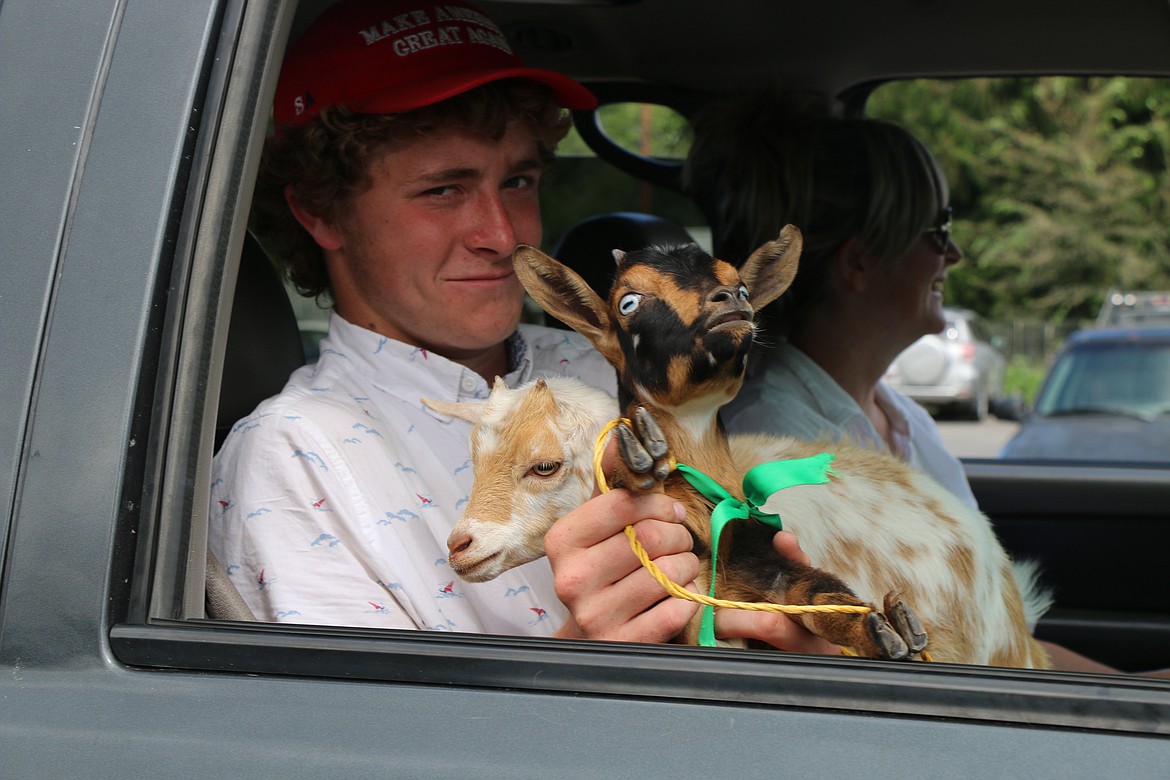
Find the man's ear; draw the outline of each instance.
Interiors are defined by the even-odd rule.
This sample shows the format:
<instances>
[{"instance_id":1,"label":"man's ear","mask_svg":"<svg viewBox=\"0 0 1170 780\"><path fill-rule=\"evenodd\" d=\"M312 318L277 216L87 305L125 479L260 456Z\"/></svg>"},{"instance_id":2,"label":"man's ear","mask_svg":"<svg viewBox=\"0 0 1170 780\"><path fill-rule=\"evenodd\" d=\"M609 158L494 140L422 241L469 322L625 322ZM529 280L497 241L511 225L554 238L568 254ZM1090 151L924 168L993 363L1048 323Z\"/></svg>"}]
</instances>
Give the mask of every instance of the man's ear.
<instances>
[{"instance_id":1,"label":"man's ear","mask_svg":"<svg viewBox=\"0 0 1170 780\"><path fill-rule=\"evenodd\" d=\"M329 222L303 208L297 200L293 185L289 184L284 188L284 196L290 210L295 218L323 250L334 251L342 247L342 237L339 231Z\"/></svg>"}]
</instances>

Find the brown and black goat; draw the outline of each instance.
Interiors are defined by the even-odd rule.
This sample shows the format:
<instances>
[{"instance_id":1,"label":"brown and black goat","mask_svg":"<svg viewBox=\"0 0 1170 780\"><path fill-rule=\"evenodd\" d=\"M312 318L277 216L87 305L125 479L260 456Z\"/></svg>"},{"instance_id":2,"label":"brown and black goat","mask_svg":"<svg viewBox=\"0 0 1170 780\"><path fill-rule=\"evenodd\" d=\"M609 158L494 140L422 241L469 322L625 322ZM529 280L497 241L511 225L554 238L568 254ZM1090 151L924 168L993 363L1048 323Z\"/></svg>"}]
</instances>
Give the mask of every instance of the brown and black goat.
<instances>
[{"instance_id":1,"label":"brown and black goat","mask_svg":"<svg viewBox=\"0 0 1170 780\"><path fill-rule=\"evenodd\" d=\"M692 245L614 253L619 264L608 302L602 300L575 272L533 248L521 245L514 254L514 267L529 293L549 312L587 337L618 371L621 405L638 429L618 428L624 457L611 481L630 490L664 490L687 508L687 522L701 556L711 549L710 504L669 465L671 456L705 473L739 499L744 472L756 464L833 452L833 478L827 483L777 491L766 504L797 535L815 568L778 559L769 543L774 529L750 522L730 525L719 545L718 595L725 599L796 604L883 605L866 614L810 614L800 618L811 631L867 657L895 659L911 656L928 640L935 660L1023 667L1047 667L1048 657L1028 632L1028 619L1042 611L1043 595L1030 592L1024 599L1011 562L984 516L965 505L931 479L889 455L842 442L812 443L772 436L725 437L717 410L739 392L754 334L754 309L775 300L794 279L800 250L800 233L789 225L777 239L758 249L739 271Z\"/></svg>"}]
</instances>

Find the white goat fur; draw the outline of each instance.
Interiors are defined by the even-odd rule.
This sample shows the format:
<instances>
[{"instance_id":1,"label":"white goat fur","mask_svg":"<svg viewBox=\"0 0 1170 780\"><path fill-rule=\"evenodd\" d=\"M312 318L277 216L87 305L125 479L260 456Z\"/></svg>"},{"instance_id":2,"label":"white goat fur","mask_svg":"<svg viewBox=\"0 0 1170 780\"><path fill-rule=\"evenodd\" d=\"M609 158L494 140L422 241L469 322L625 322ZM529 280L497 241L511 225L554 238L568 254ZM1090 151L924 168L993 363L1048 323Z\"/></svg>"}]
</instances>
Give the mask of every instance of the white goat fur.
<instances>
[{"instance_id":1,"label":"white goat fur","mask_svg":"<svg viewBox=\"0 0 1170 780\"><path fill-rule=\"evenodd\" d=\"M471 439L472 460L476 477L466 510L449 536L450 564L460 577L471 582L488 581L509 569L544 556L544 535L559 517L584 503L592 494L594 482L592 463L593 443L605 423L617 415L617 400L603 391L571 378L552 377L531 382L516 390L510 389L498 378L487 401L451 403L423 399L424 403L436 411L474 423ZM541 464L560 464L553 474L539 474Z\"/></svg>"},{"instance_id":2,"label":"white goat fur","mask_svg":"<svg viewBox=\"0 0 1170 780\"><path fill-rule=\"evenodd\" d=\"M781 515L785 528L795 534L814 565L842 576L862 600L878 604L891 589L901 594L928 627L931 654L937 661L1018 666L1047 666L1045 658L1027 638L1023 625L1034 623L1051 602L1035 585L1035 571L1027 564L1012 565L985 516L962 502L931 478L888 455L844 442L805 442L789 437L745 435L728 437L733 457L744 472L759 463L833 452L836 478L829 485L792 487L774 494L763 508ZM470 540L470 545L451 556L452 567L465 579L478 583L543 555L543 536L559 517L588 500L593 492L592 458L594 441L602 426L617 415L617 402L609 395L576 380L550 377L511 390L498 381L488 401L454 404L426 401L435 410L473 422L472 457L476 478L470 502L449 538L453 549ZM550 478L534 474L533 466L561 459L563 466Z\"/></svg>"},{"instance_id":3,"label":"white goat fur","mask_svg":"<svg viewBox=\"0 0 1170 780\"><path fill-rule=\"evenodd\" d=\"M891 593L901 598L925 625L932 657L939 661L1024 667L1048 667L1048 657L1028 629L1047 605L1028 575L1017 581L1016 570L984 515L962 503L938 483L890 455L843 442L813 442L763 435L726 438L716 419L717 408L739 390L746 351L722 349L718 364L709 344L750 344L752 306L762 306L779 296L795 276L800 234L790 227L754 253L738 270L691 247L646 250L635 258L616 253L619 269L609 303L600 299L577 274L531 247L517 248L513 263L525 286L544 308L586 336L615 367L621 384L652 411L675 455L741 496L739 482L750 466L833 451L833 478L828 484L781 489L766 504L797 536L815 568L838 575L865 603L882 605ZM466 577L487 579L505 568L540 556L543 535L557 518L590 498L593 439L600 427L617 413L613 402L582 405L585 389L567 382L544 382L511 392L498 381L490 399L480 410L459 416L475 420L472 457L477 479L465 515L449 538L452 565ZM687 527L701 539L709 538L702 502L695 491L671 494L688 505ZM643 355L636 338L657 338L656 327L674 328L657 353ZM698 386L687 382L709 364L713 370ZM648 315L636 324L638 301L645 299ZM679 263L693 263L682 285ZM620 343L636 325L633 347ZM506 532L487 528L502 523L513 527ZM635 304L620 312L619 299ZM663 352L670 360L650 363Z\"/></svg>"}]
</instances>

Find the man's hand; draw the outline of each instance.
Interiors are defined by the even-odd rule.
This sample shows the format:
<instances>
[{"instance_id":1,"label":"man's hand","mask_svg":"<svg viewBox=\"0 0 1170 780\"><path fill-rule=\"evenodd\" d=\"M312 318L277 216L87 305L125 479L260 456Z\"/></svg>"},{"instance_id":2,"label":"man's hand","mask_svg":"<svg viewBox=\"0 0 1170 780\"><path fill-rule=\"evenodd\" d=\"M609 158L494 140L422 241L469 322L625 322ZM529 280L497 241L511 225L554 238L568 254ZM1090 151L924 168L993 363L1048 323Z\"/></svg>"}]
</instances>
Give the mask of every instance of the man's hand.
<instances>
[{"instance_id":1,"label":"man's hand","mask_svg":"<svg viewBox=\"0 0 1170 780\"><path fill-rule=\"evenodd\" d=\"M673 581L696 590L693 580L699 574L699 561L691 551L692 537L683 523L684 508L664 494L634 495L619 489L597 496L559 520L547 534L544 544L554 573L557 596L569 609L573 619L558 632L558 636L641 642L666 642L678 634L700 607L696 603L669 597L632 552L622 529L632 523L641 543L654 563Z\"/></svg>"},{"instance_id":2,"label":"man's hand","mask_svg":"<svg viewBox=\"0 0 1170 780\"><path fill-rule=\"evenodd\" d=\"M715 635L721 639L752 639L762 641L780 650L816 654L840 654L840 647L814 635L795 620L784 614L728 609L715 609ZM781 531L773 537L773 546L779 556L805 564L810 564L809 556L801 549L795 536L791 532Z\"/></svg>"}]
</instances>

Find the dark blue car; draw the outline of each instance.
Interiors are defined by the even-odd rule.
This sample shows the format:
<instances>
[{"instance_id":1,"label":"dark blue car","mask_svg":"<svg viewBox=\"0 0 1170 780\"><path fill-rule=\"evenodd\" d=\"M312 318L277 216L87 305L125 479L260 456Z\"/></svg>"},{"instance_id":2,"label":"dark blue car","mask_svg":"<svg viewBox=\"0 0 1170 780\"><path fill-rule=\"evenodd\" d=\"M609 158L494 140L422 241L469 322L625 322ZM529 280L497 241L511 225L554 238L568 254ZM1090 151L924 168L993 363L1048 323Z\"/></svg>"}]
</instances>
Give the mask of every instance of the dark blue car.
<instances>
[{"instance_id":1,"label":"dark blue car","mask_svg":"<svg viewBox=\"0 0 1170 780\"><path fill-rule=\"evenodd\" d=\"M1034 408L1014 438L1004 448L1000 457L1015 459L1170 463L1170 327L1116 328L1085 330L1073 334L1053 365L1036 398Z\"/></svg>"}]
</instances>

